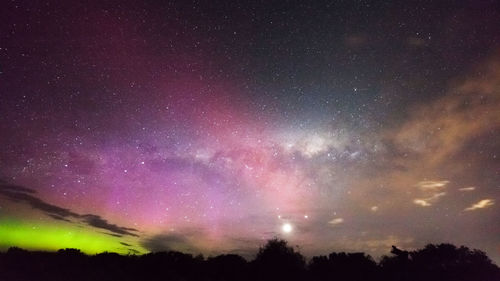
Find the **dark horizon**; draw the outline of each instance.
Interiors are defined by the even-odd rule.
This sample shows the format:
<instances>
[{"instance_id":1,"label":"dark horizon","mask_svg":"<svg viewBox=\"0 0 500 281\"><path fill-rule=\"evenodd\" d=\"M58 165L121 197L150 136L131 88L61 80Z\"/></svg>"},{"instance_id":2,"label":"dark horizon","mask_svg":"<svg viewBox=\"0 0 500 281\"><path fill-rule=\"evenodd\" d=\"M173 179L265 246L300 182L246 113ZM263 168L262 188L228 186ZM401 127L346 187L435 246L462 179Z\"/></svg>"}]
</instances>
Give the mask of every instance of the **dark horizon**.
<instances>
[{"instance_id":1,"label":"dark horizon","mask_svg":"<svg viewBox=\"0 0 500 281\"><path fill-rule=\"evenodd\" d=\"M136 255L122 255L106 252L89 256L76 249L62 249L56 252L28 251L15 247L11 248L5 253L0 252L0 278L7 281L28 280L102 280L191 280L196 281L207 280L289 280L293 281L310 280L318 281L331 279L348 281L371 280L396 280L485 281L497 281L500 277L500 269L482 251L472 250L463 246L459 247L449 244L427 245L422 249L408 251L392 246L392 250L377 263L372 257L361 252L351 253L344 252L312 257L309 261L285 241L276 238L268 241L261 247L253 260L249 261L238 255L227 254L204 258L201 254L196 256L175 251L168 251Z\"/></svg>"},{"instance_id":2,"label":"dark horizon","mask_svg":"<svg viewBox=\"0 0 500 281\"><path fill-rule=\"evenodd\" d=\"M92 254L86 253L80 249L76 248L61 248L56 250L34 249L26 249L16 246L12 246L4 250L0 250L0 254L5 254L11 251L16 251L28 253L58 253L67 251L72 252L79 253L86 256L94 256L102 254L116 254L122 256L139 256L169 252L177 252L186 255L192 256L193 258L198 257L205 259L215 258L219 256L225 256L230 255L239 256L248 262L253 261L256 257L261 249L265 248L268 243L277 241L286 243L288 247L299 253L301 248L297 245L294 246L290 245L288 241L276 237L269 240L263 245L257 245L253 253L239 253L229 252L213 253L206 255L200 252L185 252L174 250L165 250L142 253L131 251L127 253L122 253L110 251L105 251ZM393 245L387 249L387 253L377 257L372 256L362 251L355 251L351 252L347 251L336 251L324 253L309 257L301 254L305 259L306 263L312 261L312 259L323 256L327 256L330 254L363 254L378 263L385 257L394 255L393 251L395 249L406 252L415 252L423 249L429 246L436 246L449 245L456 248L464 248L483 253L488 258L485 252L480 249L471 249L465 245L456 246L450 243L443 242L439 243L428 243L421 249L400 249ZM490 260L494 266L499 266L492 260Z\"/></svg>"},{"instance_id":3,"label":"dark horizon","mask_svg":"<svg viewBox=\"0 0 500 281\"><path fill-rule=\"evenodd\" d=\"M61 1L17 0L3 3L0 15L0 250L13 246L54 251L61 248L76 248L88 254L110 251L122 254L173 250L183 252L249 254L274 236L299 246L303 256L315 256L327 252L362 252L378 258L394 246L400 249L419 249L430 243L445 242L483 250L496 264L500 264L500 73L500 5L495 0L421 1L320 0L314 1L199 1L181 0Z\"/></svg>"}]
</instances>

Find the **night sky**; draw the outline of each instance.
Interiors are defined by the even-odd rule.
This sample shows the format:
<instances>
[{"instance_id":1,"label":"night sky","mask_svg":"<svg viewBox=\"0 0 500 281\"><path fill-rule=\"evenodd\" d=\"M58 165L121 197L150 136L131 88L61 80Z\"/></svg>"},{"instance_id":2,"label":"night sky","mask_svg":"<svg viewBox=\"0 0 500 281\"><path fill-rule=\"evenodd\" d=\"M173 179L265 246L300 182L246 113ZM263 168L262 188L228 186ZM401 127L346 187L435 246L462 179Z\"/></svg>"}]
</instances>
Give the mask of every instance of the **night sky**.
<instances>
[{"instance_id":1,"label":"night sky","mask_svg":"<svg viewBox=\"0 0 500 281\"><path fill-rule=\"evenodd\" d=\"M286 239L308 256L338 251L364 251L376 257L389 253L392 244L408 250L430 243L448 242L484 250L498 265L500 258L500 6L497 1L199 1L25 1L3 1L0 19L0 251L12 246L48 250L70 247L89 253L108 251L125 253L171 250L205 254L236 253L251 257L266 240L275 237Z\"/></svg>"}]
</instances>

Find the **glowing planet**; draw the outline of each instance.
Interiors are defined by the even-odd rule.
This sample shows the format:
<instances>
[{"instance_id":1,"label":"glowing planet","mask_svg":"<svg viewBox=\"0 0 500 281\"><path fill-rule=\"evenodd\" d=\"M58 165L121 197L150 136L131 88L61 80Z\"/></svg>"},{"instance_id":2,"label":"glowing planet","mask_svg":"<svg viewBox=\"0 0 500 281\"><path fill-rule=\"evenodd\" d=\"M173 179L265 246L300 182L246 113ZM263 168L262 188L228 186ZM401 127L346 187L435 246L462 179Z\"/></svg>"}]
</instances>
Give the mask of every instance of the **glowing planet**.
<instances>
[{"instance_id":1,"label":"glowing planet","mask_svg":"<svg viewBox=\"0 0 500 281\"><path fill-rule=\"evenodd\" d=\"M286 223L282 225L282 231L285 233L291 233L293 229L292 225L290 223Z\"/></svg>"}]
</instances>

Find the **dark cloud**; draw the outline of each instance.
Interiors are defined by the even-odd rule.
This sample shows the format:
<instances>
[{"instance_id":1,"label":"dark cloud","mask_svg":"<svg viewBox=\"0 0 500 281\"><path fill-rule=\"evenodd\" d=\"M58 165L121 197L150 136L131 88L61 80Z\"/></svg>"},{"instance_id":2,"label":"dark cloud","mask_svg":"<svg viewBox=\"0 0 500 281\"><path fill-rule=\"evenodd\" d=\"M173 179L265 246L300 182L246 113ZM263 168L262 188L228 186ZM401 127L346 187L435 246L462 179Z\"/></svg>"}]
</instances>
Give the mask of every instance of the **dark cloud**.
<instances>
[{"instance_id":1,"label":"dark cloud","mask_svg":"<svg viewBox=\"0 0 500 281\"><path fill-rule=\"evenodd\" d=\"M137 250L130 248L127 249L130 253L135 254L140 254L141 252Z\"/></svg>"},{"instance_id":2,"label":"dark cloud","mask_svg":"<svg viewBox=\"0 0 500 281\"><path fill-rule=\"evenodd\" d=\"M37 192L33 190L32 189L17 185L10 184L2 180L0 180L0 185L3 190L9 190L17 192L29 193L33 194Z\"/></svg>"},{"instance_id":3,"label":"dark cloud","mask_svg":"<svg viewBox=\"0 0 500 281\"><path fill-rule=\"evenodd\" d=\"M64 221L68 222L72 222L72 221L63 217L57 215L49 214L47 214L51 217L56 220Z\"/></svg>"},{"instance_id":4,"label":"dark cloud","mask_svg":"<svg viewBox=\"0 0 500 281\"><path fill-rule=\"evenodd\" d=\"M114 233L124 235L128 235L138 237L138 235L130 231L139 231L137 230L132 228L122 227L110 223L106 220L97 215L90 214L86 214L81 216L85 222L89 225L94 227L103 229L108 230Z\"/></svg>"},{"instance_id":5,"label":"dark cloud","mask_svg":"<svg viewBox=\"0 0 500 281\"><path fill-rule=\"evenodd\" d=\"M141 241L141 246L148 250L152 252L167 251L179 251L193 253L200 253L201 251L195 244L197 239L202 236L194 233L195 232L188 231L188 233L184 233L180 234L174 233L160 234L156 235L146 238Z\"/></svg>"},{"instance_id":6,"label":"dark cloud","mask_svg":"<svg viewBox=\"0 0 500 281\"><path fill-rule=\"evenodd\" d=\"M123 237L123 235L111 233L101 232L103 233L111 236L118 237Z\"/></svg>"},{"instance_id":7,"label":"dark cloud","mask_svg":"<svg viewBox=\"0 0 500 281\"><path fill-rule=\"evenodd\" d=\"M52 217L56 216L60 218L74 217L78 218L79 215L73 212L68 209L62 208L55 205L50 204L31 194L37 193L34 190L24 187L14 185L10 185L4 182L0 182L0 194L12 201L16 202L25 203L29 204L32 208L37 209L43 212Z\"/></svg>"},{"instance_id":8,"label":"dark cloud","mask_svg":"<svg viewBox=\"0 0 500 281\"><path fill-rule=\"evenodd\" d=\"M89 214L81 215L72 211L69 209L64 208L48 203L35 196L36 192L35 190L21 186L8 184L6 181L0 181L0 194L9 200L15 202L28 204L33 208L41 211L50 217L54 219L68 222L72 222L70 218L81 220L86 224L93 227L107 230L113 233L110 234L106 233L106 234L119 237L126 235L138 237L138 235L134 233L138 231L137 229L124 227L109 223L108 221L97 215Z\"/></svg>"}]
</instances>

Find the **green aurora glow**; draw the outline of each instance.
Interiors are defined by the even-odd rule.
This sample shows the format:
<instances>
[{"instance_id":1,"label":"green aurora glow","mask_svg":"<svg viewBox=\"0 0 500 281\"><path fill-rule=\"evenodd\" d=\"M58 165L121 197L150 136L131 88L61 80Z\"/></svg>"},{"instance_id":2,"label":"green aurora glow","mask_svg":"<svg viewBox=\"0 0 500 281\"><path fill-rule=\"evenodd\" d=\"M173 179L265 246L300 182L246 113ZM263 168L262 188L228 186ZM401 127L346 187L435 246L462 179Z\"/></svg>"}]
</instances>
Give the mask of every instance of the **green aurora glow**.
<instances>
[{"instance_id":1,"label":"green aurora glow","mask_svg":"<svg viewBox=\"0 0 500 281\"><path fill-rule=\"evenodd\" d=\"M53 251L64 248L76 248L88 254L94 254L107 251L123 254L131 253L130 247L126 247L120 243L123 239L120 237L114 237L97 231L76 226L50 223L42 223L38 221L22 221L14 219L5 219L0 219L0 250L4 251L10 247L15 246L21 246L26 249L33 250L42 250ZM134 247L133 250L140 252L146 252L143 248Z\"/></svg>"}]
</instances>

